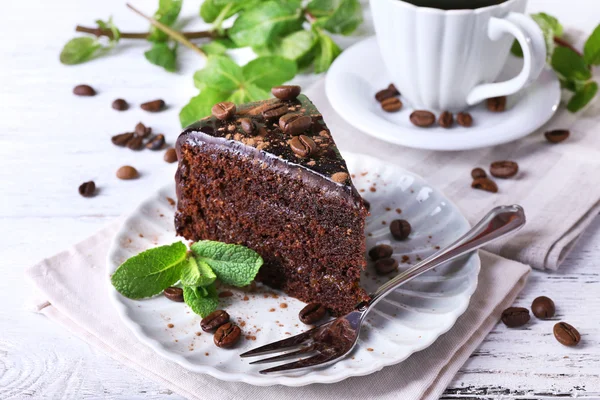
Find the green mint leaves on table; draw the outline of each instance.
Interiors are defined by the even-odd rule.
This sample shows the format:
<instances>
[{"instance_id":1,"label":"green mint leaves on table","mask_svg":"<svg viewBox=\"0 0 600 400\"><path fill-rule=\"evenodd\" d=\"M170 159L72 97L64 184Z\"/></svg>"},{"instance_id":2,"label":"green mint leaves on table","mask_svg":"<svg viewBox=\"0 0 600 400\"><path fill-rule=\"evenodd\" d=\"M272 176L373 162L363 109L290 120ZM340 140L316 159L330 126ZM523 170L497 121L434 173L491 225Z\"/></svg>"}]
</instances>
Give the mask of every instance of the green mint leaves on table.
<instances>
[{"instance_id":1,"label":"green mint leaves on table","mask_svg":"<svg viewBox=\"0 0 600 400\"><path fill-rule=\"evenodd\" d=\"M596 95L598 91L598 83L592 79L592 67L600 64L600 24L596 28L586 41L582 53L578 52L562 39L564 31L563 27L556 18L545 13L531 14L531 16L541 29L544 35L548 56L548 63L558 75L563 89L574 92L567 104L567 109L572 112L577 112L586 106ZM511 50L513 54L519 57L523 56L522 50L517 41L515 41Z\"/></svg>"},{"instance_id":2,"label":"green mint leaves on table","mask_svg":"<svg viewBox=\"0 0 600 400\"><path fill-rule=\"evenodd\" d=\"M108 22L98 21L95 28L77 26L76 31L93 35L73 39L66 44L61 53L60 60L63 64L73 65L89 61L107 52L122 39L144 39L152 43L151 48L144 52L145 59L171 73L177 70L178 42L207 58L206 67L195 74L194 83L202 91L181 110L180 121L183 127L210 114L210 109L216 102L227 101L238 103L267 99L270 95L270 88L290 80L301 70L310 68L317 73L325 72L342 51L329 34L349 35L356 30L363 20L360 0L204 0L199 11L199 17L213 26L207 31L180 31L178 26L183 22L178 20L184 0L159 0L157 10L151 18L137 12L152 23L148 32L136 33L120 31L109 18ZM248 68L239 66L232 61L210 60L214 56L227 57L226 52L231 48L250 47L258 57ZM207 80L217 73L232 74L225 87L218 87ZM197 45L190 41L203 40ZM274 74L271 79L266 74Z\"/></svg>"},{"instance_id":3,"label":"green mint leaves on table","mask_svg":"<svg viewBox=\"0 0 600 400\"><path fill-rule=\"evenodd\" d=\"M167 288L180 282L184 291L184 301L196 313L204 317L218 308L219 299L214 282L218 278L222 283L240 287L251 284L263 263L262 258L254 251L241 245L229 244L213 241L200 241L191 246L192 251L188 252L187 247L181 242L149 249L130 258L117 268L110 280L116 290L124 296L133 299L141 299L157 295Z\"/></svg>"}]
</instances>

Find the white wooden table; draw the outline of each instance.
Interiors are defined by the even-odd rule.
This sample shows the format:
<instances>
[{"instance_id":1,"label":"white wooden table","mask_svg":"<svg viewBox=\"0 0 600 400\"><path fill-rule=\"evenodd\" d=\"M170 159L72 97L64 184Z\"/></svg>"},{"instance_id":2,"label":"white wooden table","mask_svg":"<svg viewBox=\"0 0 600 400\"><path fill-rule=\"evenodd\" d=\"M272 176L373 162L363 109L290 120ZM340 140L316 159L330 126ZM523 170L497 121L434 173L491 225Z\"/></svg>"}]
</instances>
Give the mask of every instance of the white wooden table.
<instances>
[{"instance_id":1,"label":"white wooden table","mask_svg":"<svg viewBox=\"0 0 600 400\"><path fill-rule=\"evenodd\" d=\"M78 23L92 25L94 20L114 15L117 25L134 31L146 29L146 23L135 16L119 0L96 2L78 0L46 1L21 0L3 3L0 32L0 399L38 398L177 399L177 395L114 361L43 317L25 309L32 290L22 274L24 268L86 237L128 210L162 184L172 178L175 167L162 161L162 154L148 151L137 153L114 147L109 140L112 135L132 129L138 121L143 121L157 132L164 132L172 144L180 130L177 115L181 106L196 93L190 75L202 65L202 60L190 52L182 51L182 70L176 74L168 74L149 64L141 55L147 46L144 42L124 44L115 54L78 67L66 67L59 64L58 55L63 44L74 35L73 28ZM600 217L591 226L559 272L550 274L535 272L516 303L526 306L538 295L550 295L558 305L557 319L564 319L580 329L584 339L577 351L562 347L552 338L551 325L533 322L525 330L511 331L499 324L458 374L444 398L532 398L561 397L600 398ZM565 24L589 31L600 21L600 9L594 0L531 0L530 10L543 10L559 16ZM119 181L114 176L116 169L123 164L133 164L143 175L138 181ZM153 115L139 109L139 103L161 97L171 106L167 111ZM77 192L78 185L87 180L96 180L100 194L92 199L81 198ZM71 94L72 86L85 82L97 88L99 94L91 98L77 98ZM119 114L109 106L119 96L133 104L129 111ZM183 16L197 16L198 2L186 0ZM143 9L151 13L156 1L136 2Z\"/></svg>"}]
</instances>

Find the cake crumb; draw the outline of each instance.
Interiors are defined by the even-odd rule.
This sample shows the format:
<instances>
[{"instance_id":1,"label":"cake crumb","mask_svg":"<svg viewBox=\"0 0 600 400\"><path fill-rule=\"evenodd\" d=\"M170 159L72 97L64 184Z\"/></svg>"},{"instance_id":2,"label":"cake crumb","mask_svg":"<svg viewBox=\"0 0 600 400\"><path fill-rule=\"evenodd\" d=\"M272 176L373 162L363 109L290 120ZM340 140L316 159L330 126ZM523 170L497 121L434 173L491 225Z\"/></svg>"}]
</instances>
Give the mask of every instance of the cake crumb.
<instances>
[{"instance_id":1,"label":"cake crumb","mask_svg":"<svg viewBox=\"0 0 600 400\"><path fill-rule=\"evenodd\" d=\"M380 223L382 223L382 225L386 225L388 223L384 220Z\"/></svg>"},{"instance_id":2,"label":"cake crumb","mask_svg":"<svg viewBox=\"0 0 600 400\"><path fill-rule=\"evenodd\" d=\"M174 326L174 324L170 323L166 326L169 328L173 328Z\"/></svg>"},{"instance_id":3,"label":"cake crumb","mask_svg":"<svg viewBox=\"0 0 600 400\"><path fill-rule=\"evenodd\" d=\"M375 350L372 348L367 348L367 351L372 352Z\"/></svg>"},{"instance_id":4,"label":"cake crumb","mask_svg":"<svg viewBox=\"0 0 600 400\"><path fill-rule=\"evenodd\" d=\"M205 352L205 356L209 356L209 353L207 352Z\"/></svg>"},{"instance_id":5,"label":"cake crumb","mask_svg":"<svg viewBox=\"0 0 600 400\"><path fill-rule=\"evenodd\" d=\"M233 292L229 291L223 291L219 293L218 296L220 298L230 297L233 296Z\"/></svg>"},{"instance_id":6,"label":"cake crumb","mask_svg":"<svg viewBox=\"0 0 600 400\"><path fill-rule=\"evenodd\" d=\"M144 235L141 233L139 233L139 237L142 238L144 238Z\"/></svg>"},{"instance_id":7,"label":"cake crumb","mask_svg":"<svg viewBox=\"0 0 600 400\"><path fill-rule=\"evenodd\" d=\"M196 332L195 334L196 336L200 336L203 334L200 332Z\"/></svg>"},{"instance_id":8,"label":"cake crumb","mask_svg":"<svg viewBox=\"0 0 600 400\"><path fill-rule=\"evenodd\" d=\"M269 308L269 312L275 312L275 308L271 308L270 310Z\"/></svg>"},{"instance_id":9,"label":"cake crumb","mask_svg":"<svg viewBox=\"0 0 600 400\"><path fill-rule=\"evenodd\" d=\"M390 207L386 207L385 210L387 211L391 211L391 208Z\"/></svg>"},{"instance_id":10,"label":"cake crumb","mask_svg":"<svg viewBox=\"0 0 600 400\"><path fill-rule=\"evenodd\" d=\"M176 203L174 199L170 197L166 197L166 199L171 206L175 206Z\"/></svg>"},{"instance_id":11,"label":"cake crumb","mask_svg":"<svg viewBox=\"0 0 600 400\"><path fill-rule=\"evenodd\" d=\"M249 299L250 298L246 295L241 299L244 301L248 301Z\"/></svg>"},{"instance_id":12,"label":"cake crumb","mask_svg":"<svg viewBox=\"0 0 600 400\"><path fill-rule=\"evenodd\" d=\"M287 303L281 303L280 306L280 308L284 309L288 307Z\"/></svg>"},{"instance_id":13,"label":"cake crumb","mask_svg":"<svg viewBox=\"0 0 600 400\"><path fill-rule=\"evenodd\" d=\"M373 186L371 186L369 190L372 192L376 192L377 189Z\"/></svg>"},{"instance_id":14,"label":"cake crumb","mask_svg":"<svg viewBox=\"0 0 600 400\"><path fill-rule=\"evenodd\" d=\"M254 340L254 341L256 340L256 336L252 335L247 335L246 338L248 340Z\"/></svg>"}]
</instances>

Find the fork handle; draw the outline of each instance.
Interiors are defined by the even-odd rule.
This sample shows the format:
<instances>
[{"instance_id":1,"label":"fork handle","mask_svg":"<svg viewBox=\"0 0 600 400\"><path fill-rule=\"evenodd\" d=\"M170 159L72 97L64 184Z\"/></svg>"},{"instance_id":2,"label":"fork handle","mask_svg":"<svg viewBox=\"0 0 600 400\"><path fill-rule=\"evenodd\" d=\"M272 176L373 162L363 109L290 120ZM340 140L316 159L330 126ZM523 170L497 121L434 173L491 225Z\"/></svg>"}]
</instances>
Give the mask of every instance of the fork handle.
<instances>
[{"instance_id":1,"label":"fork handle","mask_svg":"<svg viewBox=\"0 0 600 400\"><path fill-rule=\"evenodd\" d=\"M380 287L371 296L371 300L365 305L370 308L392 291L399 286L432 269L475 250L493 241L515 232L524 226L526 221L524 210L520 205L512 205L510 206L500 206L495 208L491 211L479 222L470 230L456 241L447 247L437 252L405 271L399 274L393 279L387 282ZM359 308L364 309L364 304Z\"/></svg>"}]
</instances>

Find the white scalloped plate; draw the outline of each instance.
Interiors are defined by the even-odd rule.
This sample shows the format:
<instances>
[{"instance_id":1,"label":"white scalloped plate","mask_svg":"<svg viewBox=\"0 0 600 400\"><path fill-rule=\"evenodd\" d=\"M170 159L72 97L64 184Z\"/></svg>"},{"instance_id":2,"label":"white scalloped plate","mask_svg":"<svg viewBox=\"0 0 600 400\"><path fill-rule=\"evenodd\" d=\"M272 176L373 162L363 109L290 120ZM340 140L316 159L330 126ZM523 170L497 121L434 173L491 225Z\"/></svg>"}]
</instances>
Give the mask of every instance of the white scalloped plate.
<instances>
[{"instance_id":1,"label":"white scalloped plate","mask_svg":"<svg viewBox=\"0 0 600 400\"><path fill-rule=\"evenodd\" d=\"M408 283L379 303L369 316L360 337L360 343L350 356L330 367L292 375L261 375L257 372L264 367L239 358L239 354L251 348L299 333L306 329L297 316L304 303L261 285L253 292L221 287L220 291L231 291L234 295L222 298L222 306L242 328L246 337L234 350L219 349L213 343L212 335L201 331L199 324L201 319L182 303L175 303L161 296L141 301L128 300L110 286L110 297L123 321L141 341L163 356L194 372L205 373L225 381L239 381L261 386L274 385L300 386L315 383L334 383L353 376L366 375L402 361L415 352L426 348L453 326L459 316L465 311L476 288L480 262L478 255L473 254L432 271ZM344 153L356 187L371 204L371 215L366 222L367 248L383 242L392 245L401 270L436 251L436 246L445 246L469 229L469 224L454 205L421 178L400 168L363 155ZM148 248L177 241L173 224L174 207L169 199L175 199L174 184L170 184L142 203L125 221L116 236L107 258L108 278L124 260ZM389 232L389 222L398 218L406 219L412 224L413 232L407 241L394 241ZM388 279L374 274L371 262L360 282L370 292Z\"/></svg>"}]
</instances>

